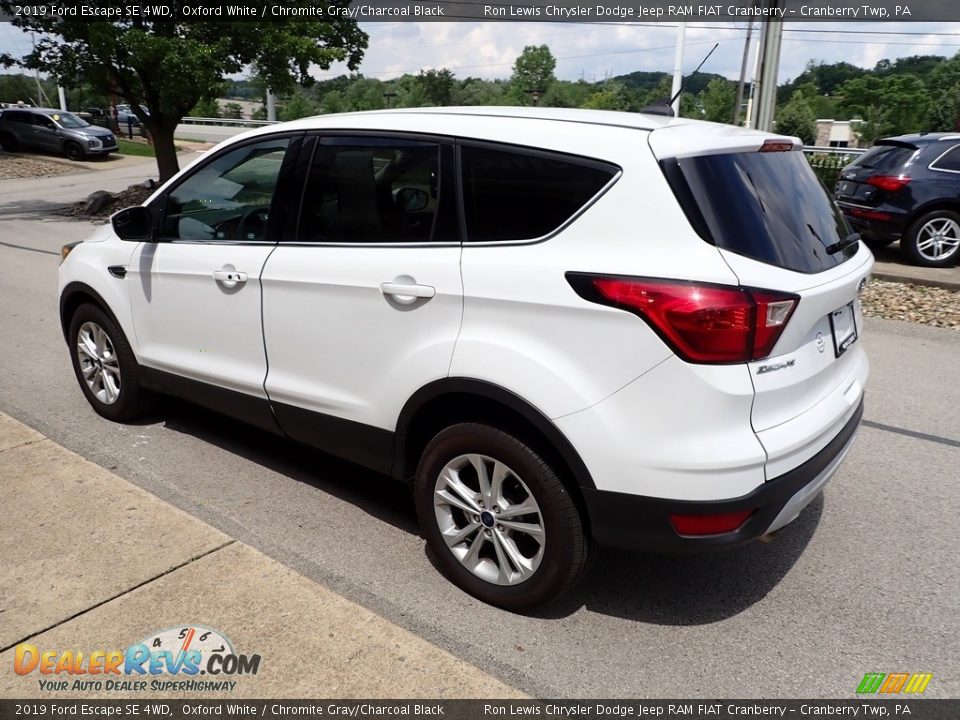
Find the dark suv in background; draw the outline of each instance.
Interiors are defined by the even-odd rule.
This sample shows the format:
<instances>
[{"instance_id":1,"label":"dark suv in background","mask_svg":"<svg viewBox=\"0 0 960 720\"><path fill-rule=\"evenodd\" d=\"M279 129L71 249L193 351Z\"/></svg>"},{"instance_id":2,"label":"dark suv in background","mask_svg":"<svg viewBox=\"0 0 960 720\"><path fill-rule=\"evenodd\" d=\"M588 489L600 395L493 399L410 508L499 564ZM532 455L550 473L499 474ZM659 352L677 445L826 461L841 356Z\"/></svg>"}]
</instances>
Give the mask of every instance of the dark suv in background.
<instances>
[{"instance_id":1,"label":"dark suv in background","mask_svg":"<svg viewBox=\"0 0 960 720\"><path fill-rule=\"evenodd\" d=\"M64 154L72 160L80 160L90 156L105 156L118 150L117 140L113 132L107 128L94 125L72 113L56 109L18 107L0 110L0 147L8 151L14 151L22 148Z\"/></svg>"},{"instance_id":2,"label":"dark suv in background","mask_svg":"<svg viewBox=\"0 0 960 720\"><path fill-rule=\"evenodd\" d=\"M960 134L931 133L907 135L879 140L875 146L842 171L836 187L836 200L851 225L872 248L879 248L900 239L901 250L916 264L931 267L947 267L960 261Z\"/></svg>"}]
</instances>

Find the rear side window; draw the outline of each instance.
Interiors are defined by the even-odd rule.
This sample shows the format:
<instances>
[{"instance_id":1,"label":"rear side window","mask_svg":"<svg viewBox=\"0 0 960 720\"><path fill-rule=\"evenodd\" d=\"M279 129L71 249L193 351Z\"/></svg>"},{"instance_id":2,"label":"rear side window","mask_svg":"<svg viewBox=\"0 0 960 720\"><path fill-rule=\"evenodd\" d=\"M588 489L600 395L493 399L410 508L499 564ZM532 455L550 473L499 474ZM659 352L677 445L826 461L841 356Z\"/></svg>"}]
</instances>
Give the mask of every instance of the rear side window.
<instances>
[{"instance_id":1,"label":"rear side window","mask_svg":"<svg viewBox=\"0 0 960 720\"><path fill-rule=\"evenodd\" d=\"M876 170L881 173L891 173L896 174L910 159L916 151L916 147L899 145L877 145L861 156L854 164L859 167Z\"/></svg>"},{"instance_id":2,"label":"rear side window","mask_svg":"<svg viewBox=\"0 0 960 720\"><path fill-rule=\"evenodd\" d=\"M827 252L850 235L849 227L801 152L750 152L693 157L663 162L665 173L694 227L704 238L721 248L768 264L803 273L815 273L835 267L847 259L848 254L842 251Z\"/></svg>"},{"instance_id":3,"label":"rear side window","mask_svg":"<svg viewBox=\"0 0 960 720\"><path fill-rule=\"evenodd\" d=\"M304 242L383 243L420 243L433 241L434 222L440 205L440 146L434 143L401 139L329 137L316 148L305 190L297 240Z\"/></svg>"},{"instance_id":4,"label":"rear side window","mask_svg":"<svg viewBox=\"0 0 960 720\"><path fill-rule=\"evenodd\" d=\"M471 242L529 240L543 237L558 229L582 209L618 173L618 168L604 164L563 155L495 149L466 145L461 147L461 163L467 240Z\"/></svg>"},{"instance_id":5,"label":"rear side window","mask_svg":"<svg viewBox=\"0 0 960 720\"><path fill-rule=\"evenodd\" d=\"M938 158L930 165L932 169L954 172L960 172L960 146L955 146Z\"/></svg>"}]
</instances>

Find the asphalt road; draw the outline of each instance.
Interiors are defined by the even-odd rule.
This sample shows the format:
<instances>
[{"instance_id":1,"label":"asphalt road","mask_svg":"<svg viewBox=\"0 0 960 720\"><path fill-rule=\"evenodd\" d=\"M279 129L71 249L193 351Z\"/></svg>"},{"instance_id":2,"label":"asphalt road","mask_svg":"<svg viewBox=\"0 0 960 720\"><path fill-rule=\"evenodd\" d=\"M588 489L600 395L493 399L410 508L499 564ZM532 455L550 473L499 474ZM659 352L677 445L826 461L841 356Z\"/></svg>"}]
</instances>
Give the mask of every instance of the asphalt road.
<instances>
[{"instance_id":1,"label":"asphalt road","mask_svg":"<svg viewBox=\"0 0 960 720\"><path fill-rule=\"evenodd\" d=\"M960 564L957 559L960 502L960 384L956 375L960 333L888 321L868 320L863 337L873 364L864 426L847 461L819 499L775 539L719 555L673 559L602 551L580 590L543 617L521 617L483 606L440 578L424 550L405 489L385 479L182 403L171 403L141 425L111 425L90 411L74 381L57 318L55 280L59 245L86 235L90 224L47 218L36 201L32 211L12 208L0 194L0 407L71 449L526 692L545 697L850 697L865 672L933 672L927 697L960 697ZM110 530L91 516L88 543ZM43 191L51 203L58 197L56 178ZM223 577L223 601L230 602L230 577Z\"/></svg>"}]
</instances>

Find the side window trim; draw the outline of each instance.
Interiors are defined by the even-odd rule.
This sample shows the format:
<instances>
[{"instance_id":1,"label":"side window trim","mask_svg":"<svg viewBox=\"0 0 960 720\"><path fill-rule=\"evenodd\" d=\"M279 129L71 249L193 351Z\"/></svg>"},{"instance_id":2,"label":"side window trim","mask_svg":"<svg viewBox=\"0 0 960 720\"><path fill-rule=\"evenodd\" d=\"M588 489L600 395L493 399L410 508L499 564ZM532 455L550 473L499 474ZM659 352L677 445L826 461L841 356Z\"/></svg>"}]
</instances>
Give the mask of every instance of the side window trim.
<instances>
[{"instance_id":1,"label":"side window trim","mask_svg":"<svg viewBox=\"0 0 960 720\"><path fill-rule=\"evenodd\" d=\"M456 147L460 225L464 245L471 247L493 247L507 245L530 245L546 242L562 232L588 210L613 187L623 174L622 167L613 163L571 153L535 148L503 142L478 140L469 138L457 138ZM612 172L610 179L580 207L557 227L545 234L534 238L499 240L470 241L466 216L465 180L461 152L463 147L471 147L500 152L506 152L564 162L592 169Z\"/></svg>"},{"instance_id":2,"label":"side window trim","mask_svg":"<svg viewBox=\"0 0 960 720\"><path fill-rule=\"evenodd\" d=\"M154 231L153 242L162 243L221 245L275 245L282 229L283 214L276 212L278 200L282 196L281 189L286 187L292 167L297 161L305 131L287 131L279 133L259 135L240 142L231 144L202 159L200 163L192 167L190 173L178 179L176 183L166 188L162 194L152 200L148 207L153 219ZM211 164L226 155L247 146L259 144L267 141L289 139L289 141L272 197L265 240L216 239L189 239L164 237L162 231L166 218L167 201L172 192Z\"/></svg>"},{"instance_id":3,"label":"side window trim","mask_svg":"<svg viewBox=\"0 0 960 720\"><path fill-rule=\"evenodd\" d=\"M948 156L955 154L960 156L960 145L954 145L939 155L928 165L928 169L935 172L955 174L960 174L960 170L951 169L942 167L938 167L938 164Z\"/></svg>"},{"instance_id":4,"label":"side window trim","mask_svg":"<svg viewBox=\"0 0 960 720\"><path fill-rule=\"evenodd\" d=\"M293 214L279 242L284 245L310 247L415 248L461 246L463 241L457 195L460 183L456 181L455 138L445 135L401 131L356 129L324 129L307 130L297 169L299 185L294 186L300 188L295 209L289 210ZM369 139L373 145L381 144L388 146L391 141L420 142L434 144L438 147L440 156L439 161L440 174L438 190L441 211L435 215L429 241L397 242L376 242L362 243L343 241L300 240L300 225L303 209L307 201L306 196L308 175L318 149L325 146L342 144L351 139ZM451 240L434 240L439 230L449 232L456 237ZM444 222L449 226L441 229Z\"/></svg>"}]
</instances>

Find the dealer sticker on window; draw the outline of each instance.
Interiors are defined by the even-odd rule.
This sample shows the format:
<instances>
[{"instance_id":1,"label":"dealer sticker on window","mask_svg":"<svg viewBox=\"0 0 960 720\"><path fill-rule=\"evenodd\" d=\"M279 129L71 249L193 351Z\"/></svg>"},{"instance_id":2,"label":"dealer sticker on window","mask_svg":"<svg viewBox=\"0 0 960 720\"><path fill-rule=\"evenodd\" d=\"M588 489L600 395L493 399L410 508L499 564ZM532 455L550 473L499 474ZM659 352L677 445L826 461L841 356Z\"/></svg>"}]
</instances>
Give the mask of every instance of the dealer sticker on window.
<instances>
[{"instance_id":1,"label":"dealer sticker on window","mask_svg":"<svg viewBox=\"0 0 960 720\"><path fill-rule=\"evenodd\" d=\"M858 334L854 312L853 301L833 312L829 315L836 357L840 357L858 338Z\"/></svg>"}]
</instances>

